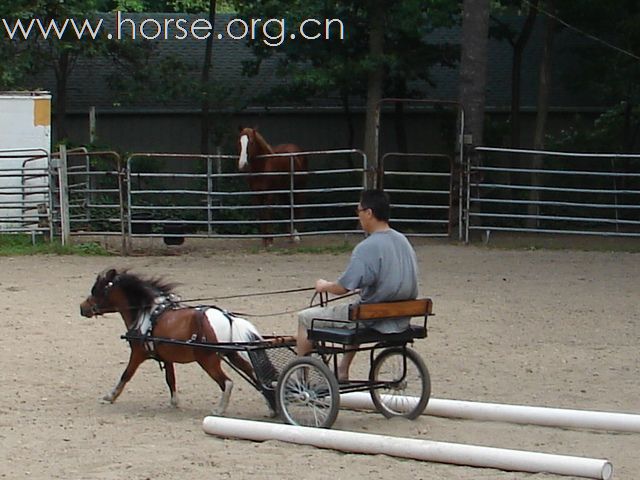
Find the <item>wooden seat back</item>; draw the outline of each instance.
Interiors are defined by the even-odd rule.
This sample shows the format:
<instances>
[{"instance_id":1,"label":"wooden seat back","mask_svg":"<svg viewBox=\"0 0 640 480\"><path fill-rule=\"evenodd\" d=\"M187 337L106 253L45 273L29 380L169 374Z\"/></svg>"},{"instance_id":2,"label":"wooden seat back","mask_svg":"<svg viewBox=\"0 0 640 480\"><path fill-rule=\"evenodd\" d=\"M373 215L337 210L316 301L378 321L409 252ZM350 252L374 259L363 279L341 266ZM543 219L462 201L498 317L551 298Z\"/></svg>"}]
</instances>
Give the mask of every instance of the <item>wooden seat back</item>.
<instances>
[{"instance_id":1,"label":"wooden seat back","mask_svg":"<svg viewBox=\"0 0 640 480\"><path fill-rule=\"evenodd\" d=\"M408 300L403 301L379 303L367 304L361 304L353 306L350 312L350 320L355 321L372 320L384 318L409 317L415 317L420 316L425 317L432 314L432 300L427 297L422 299Z\"/></svg>"}]
</instances>

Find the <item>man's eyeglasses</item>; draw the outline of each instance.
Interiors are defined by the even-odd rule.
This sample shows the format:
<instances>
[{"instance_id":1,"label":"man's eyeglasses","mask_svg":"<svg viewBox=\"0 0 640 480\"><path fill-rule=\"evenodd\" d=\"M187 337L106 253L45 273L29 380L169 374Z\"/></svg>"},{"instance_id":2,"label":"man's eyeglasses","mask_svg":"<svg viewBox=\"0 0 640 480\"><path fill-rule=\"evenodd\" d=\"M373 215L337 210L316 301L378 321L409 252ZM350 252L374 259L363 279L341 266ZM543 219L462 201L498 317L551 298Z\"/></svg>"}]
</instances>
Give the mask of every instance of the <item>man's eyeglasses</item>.
<instances>
[{"instance_id":1,"label":"man's eyeglasses","mask_svg":"<svg viewBox=\"0 0 640 480\"><path fill-rule=\"evenodd\" d=\"M367 207L361 208L362 207L357 207L356 210L356 214L360 214L358 213L371 209Z\"/></svg>"}]
</instances>

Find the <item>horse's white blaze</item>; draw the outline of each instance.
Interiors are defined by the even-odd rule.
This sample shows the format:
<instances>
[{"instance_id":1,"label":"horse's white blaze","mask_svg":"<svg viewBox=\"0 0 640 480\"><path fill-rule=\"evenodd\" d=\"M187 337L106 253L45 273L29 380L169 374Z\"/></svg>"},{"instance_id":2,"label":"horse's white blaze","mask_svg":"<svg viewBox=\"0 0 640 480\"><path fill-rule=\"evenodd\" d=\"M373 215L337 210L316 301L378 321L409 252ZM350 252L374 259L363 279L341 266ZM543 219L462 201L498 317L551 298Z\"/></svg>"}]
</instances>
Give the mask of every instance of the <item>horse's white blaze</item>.
<instances>
[{"instance_id":1,"label":"horse's white blaze","mask_svg":"<svg viewBox=\"0 0 640 480\"><path fill-rule=\"evenodd\" d=\"M241 148L239 160L239 170L244 170L248 164L248 148L249 139L247 135L242 135L239 140L240 142Z\"/></svg>"}]
</instances>

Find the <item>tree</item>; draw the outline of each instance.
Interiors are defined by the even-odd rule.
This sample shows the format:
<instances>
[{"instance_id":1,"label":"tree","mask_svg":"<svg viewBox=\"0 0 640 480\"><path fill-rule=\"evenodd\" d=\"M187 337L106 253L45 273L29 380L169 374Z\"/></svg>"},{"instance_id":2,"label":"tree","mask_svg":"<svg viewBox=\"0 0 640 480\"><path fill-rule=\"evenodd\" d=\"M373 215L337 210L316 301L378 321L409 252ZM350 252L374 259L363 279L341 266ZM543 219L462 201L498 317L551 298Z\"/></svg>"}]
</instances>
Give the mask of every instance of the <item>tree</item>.
<instances>
[{"instance_id":1,"label":"tree","mask_svg":"<svg viewBox=\"0 0 640 480\"><path fill-rule=\"evenodd\" d=\"M465 149L464 156L466 162L470 163L477 161L472 157L475 153L474 147L483 145L486 82L487 72L487 52L489 21L489 0L463 0L460 72L460 103L464 118L463 144ZM462 202L462 198L455 198L460 186L455 184L452 190L452 204L456 205ZM465 165L456 165L458 172ZM451 209L454 215L459 209ZM460 224L464 219L456 219ZM454 180L459 176L453 175Z\"/></svg>"},{"instance_id":2,"label":"tree","mask_svg":"<svg viewBox=\"0 0 640 480\"><path fill-rule=\"evenodd\" d=\"M552 14L547 16L544 20L543 47L538 78L538 92L536 122L534 137L534 149L544 149L546 128L549 106L549 99L551 87L551 81L552 55L554 39L558 30L558 24L553 14L555 13L554 0L546 0L545 4L546 10Z\"/></svg>"},{"instance_id":3,"label":"tree","mask_svg":"<svg viewBox=\"0 0 640 480\"><path fill-rule=\"evenodd\" d=\"M383 92L385 72L384 56L385 8L384 0L369 0L368 5L368 59L365 128L363 149L368 161L368 165L372 168L367 174L368 185L371 187L375 185L374 180L378 165L378 138L377 133L378 111Z\"/></svg>"},{"instance_id":4,"label":"tree","mask_svg":"<svg viewBox=\"0 0 640 480\"><path fill-rule=\"evenodd\" d=\"M554 14L555 10L553 0L546 0L545 7L549 13L544 20L543 47L538 78L538 94L536 120L534 136L534 149L542 151L545 147L545 139L551 84L552 52L553 43L558 27ZM529 216L535 216L539 214L539 206L537 202L540 200L540 191L536 188L540 183L540 175L532 172L531 177L531 184L534 188L530 191L528 209ZM531 168L535 170L543 168L543 155L533 155ZM528 223L530 227L537 227L539 223L537 219L530 219Z\"/></svg>"},{"instance_id":5,"label":"tree","mask_svg":"<svg viewBox=\"0 0 640 480\"><path fill-rule=\"evenodd\" d=\"M148 43L129 41L111 42L102 36L91 39L79 39L74 30L68 28L62 36L51 35L46 39L34 34L27 39L9 41L3 36L0 40L0 52L12 60L0 65L0 88L34 88L38 87L30 76L43 66L50 68L55 78L54 100L56 137L59 141L67 137L66 114L68 83L74 69L80 59L101 56L109 57L123 70L128 71L129 75L110 78L110 82L120 100L130 100L141 93L156 94L156 99L162 102L162 97L173 98L180 92L193 91L184 87L186 66L174 57L154 58L153 47ZM151 11L158 12L176 11L195 12L209 11L211 24L215 21L216 0L18 0L8 5L6 1L0 7L1 18L26 21L37 18L47 24L54 19L60 26L68 17L78 20L94 18L102 12L113 10L133 12ZM199 91L203 115L202 126L202 151L208 151L209 123L209 110L211 95L210 77L213 35L207 41L202 64L200 84L194 91ZM174 72L183 72L180 76Z\"/></svg>"},{"instance_id":6,"label":"tree","mask_svg":"<svg viewBox=\"0 0 640 480\"><path fill-rule=\"evenodd\" d=\"M465 143L470 146L478 146L483 144L487 59L488 32L489 26L489 6L490 0L464 0L463 4L460 73L460 101L465 117L464 129Z\"/></svg>"},{"instance_id":7,"label":"tree","mask_svg":"<svg viewBox=\"0 0 640 480\"><path fill-rule=\"evenodd\" d=\"M522 2L519 0L502 0L503 7L507 7L507 11L515 8L519 14L522 8L521 3L525 4L527 8L527 13L522 28L517 32L512 25L501 20L497 17L493 15L492 20L497 24L496 28L492 29L494 36L507 40L513 48L511 82L511 114L510 118L511 126L510 132L511 144L511 148L518 148L520 145L520 103L522 62L525 48L531 36L538 11L538 6L539 0L526 0ZM502 13L506 10L501 7L500 12Z\"/></svg>"},{"instance_id":8,"label":"tree","mask_svg":"<svg viewBox=\"0 0 640 480\"><path fill-rule=\"evenodd\" d=\"M210 112L213 94L210 82L213 65L213 47L214 31L211 31L205 42L205 47L200 72L200 81L195 90L199 93L201 115L200 152L204 154L209 153L210 147L211 121ZM213 0L116 0L116 8L137 11L152 11L156 12L177 11L188 13L200 13L207 12L209 24L214 26L216 17L217 1Z\"/></svg>"},{"instance_id":9,"label":"tree","mask_svg":"<svg viewBox=\"0 0 640 480\"><path fill-rule=\"evenodd\" d=\"M66 121L67 87L69 77L80 56L95 56L104 49L105 43L98 38L92 41L80 40L72 29L66 29L63 33L57 34L51 30L49 38L44 39L42 35L35 35L3 41L3 49L12 51L15 55L9 67L3 67L4 72L2 77L13 84L33 88L33 80L28 80L27 75L33 73L44 65L51 68L55 76L56 86L54 93L55 121L57 139L66 138ZM26 22L38 17L45 25L49 25L51 21L69 18L91 18L104 3L100 0L17 0L2 7L2 18L12 21L18 20Z\"/></svg>"},{"instance_id":10,"label":"tree","mask_svg":"<svg viewBox=\"0 0 640 480\"><path fill-rule=\"evenodd\" d=\"M640 148L640 87L636 80L640 74L640 34L637 26L640 21L640 6L636 1L614 0L606 3L595 2L584 5L572 2L568 4L562 3L558 6L558 14L560 18L577 18L580 22L574 22L574 28L589 38L578 50L579 60L567 80L569 87L582 90L600 100L609 109L601 117L592 130L588 143L598 142L590 148L606 149L610 151L633 152ZM581 16L574 14L580 8Z\"/></svg>"},{"instance_id":11,"label":"tree","mask_svg":"<svg viewBox=\"0 0 640 480\"><path fill-rule=\"evenodd\" d=\"M428 41L427 37L438 28L447 28L459 22L459 7L453 3L429 3L407 1L409 2L396 2L390 7L394 11L389 15L393 19L403 19L399 23L386 30L385 43L385 50L389 52L387 64L384 96L394 98L423 98L424 91L411 86L418 81L422 84L435 87L436 84L432 77L432 66L440 65L452 68L456 66L460 55L459 44L438 39L437 42ZM394 120L398 150L405 153L409 151L404 122L404 102L394 102Z\"/></svg>"},{"instance_id":12,"label":"tree","mask_svg":"<svg viewBox=\"0 0 640 480\"><path fill-rule=\"evenodd\" d=\"M322 41L286 41L275 49L258 40L250 43L256 55L255 60L246 66L247 74L257 74L264 59L276 57L278 64L278 75L284 79L285 85L277 88L277 97L271 97L272 101L282 98L296 99L304 103L314 98L336 96L341 100L348 126L350 143L353 144L354 132L351 109L353 100L365 99L366 107L364 146L370 165L375 166L377 162L375 129L376 111L380 99L386 94L413 95L407 85L416 80L429 79L429 70L435 63L453 64L452 55L442 52L453 50L450 45L429 45L425 35L438 27L454 23L455 4L449 1L431 0L408 0L401 2L382 0L330 2L316 0L287 2L287 9L282 9L282 2L275 0L236 0L235 4L243 16L255 18L284 17L288 25L294 25L304 18L340 19L344 27L344 38L333 37ZM402 143L402 128L398 128L398 144Z\"/></svg>"},{"instance_id":13,"label":"tree","mask_svg":"<svg viewBox=\"0 0 640 480\"><path fill-rule=\"evenodd\" d=\"M355 126L352 104L366 92L366 66L362 60L363 54L367 49L365 10L362 2L334 2L306 1L290 2L284 12L279 1L236 1L237 10L243 17L276 18L284 17L287 26L298 26L301 20L306 18L323 19L338 19L342 22L331 26L331 35L322 41L288 40L276 48L271 47L260 41L249 42L255 54L255 60L245 63L244 73L250 76L259 74L263 60L277 57L276 75L284 81L265 95L252 99L264 105L277 104L284 100L307 104L322 98L337 97L341 104L347 126L347 142L350 147L355 147Z\"/></svg>"},{"instance_id":14,"label":"tree","mask_svg":"<svg viewBox=\"0 0 640 480\"><path fill-rule=\"evenodd\" d=\"M35 69L38 61L34 58L33 51L28 49L24 43L11 40L8 36L0 35L0 56L3 60L0 64L0 90L10 90L20 88L33 88L29 83L27 78ZM0 18L7 20L26 18L31 15L31 6L25 1L17 2L4 2L0 3Z\"/></svg>"}]
</instances>

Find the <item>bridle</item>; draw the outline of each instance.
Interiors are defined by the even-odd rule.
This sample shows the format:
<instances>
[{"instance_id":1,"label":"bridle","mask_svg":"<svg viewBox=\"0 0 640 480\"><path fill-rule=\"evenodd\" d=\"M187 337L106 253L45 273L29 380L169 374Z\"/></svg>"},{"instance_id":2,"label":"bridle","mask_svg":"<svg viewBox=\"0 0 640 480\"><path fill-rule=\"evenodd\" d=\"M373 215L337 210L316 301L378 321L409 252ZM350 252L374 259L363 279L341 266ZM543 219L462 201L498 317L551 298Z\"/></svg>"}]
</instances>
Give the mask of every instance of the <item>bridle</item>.
<instances>
[{"instance_id":1,"label":"bridle","mask_svg":"<svg viewBox=\"0 0 640 480\"><path fill-rule=\"evenodd\" d=\"M115 282L117 277L116 275L113 280L108 282L106 286L103 289L102 293L99 298L103 301L92 303L90 310L93 315L101 315L102 306L103 306L111 290L115 286ZM93 294L92 297L94 299L97 297Z\"/></svg>"}]
</instances>

